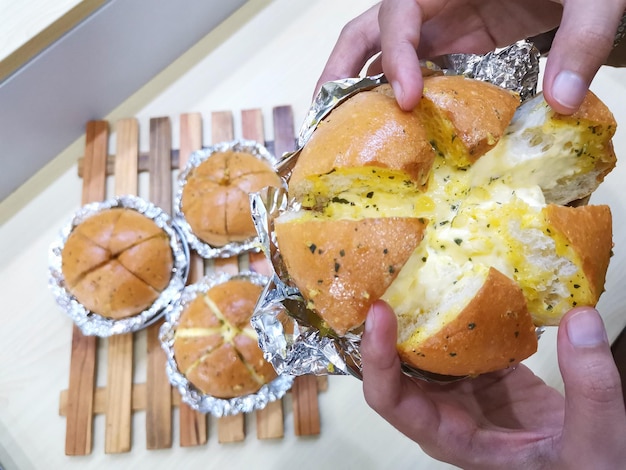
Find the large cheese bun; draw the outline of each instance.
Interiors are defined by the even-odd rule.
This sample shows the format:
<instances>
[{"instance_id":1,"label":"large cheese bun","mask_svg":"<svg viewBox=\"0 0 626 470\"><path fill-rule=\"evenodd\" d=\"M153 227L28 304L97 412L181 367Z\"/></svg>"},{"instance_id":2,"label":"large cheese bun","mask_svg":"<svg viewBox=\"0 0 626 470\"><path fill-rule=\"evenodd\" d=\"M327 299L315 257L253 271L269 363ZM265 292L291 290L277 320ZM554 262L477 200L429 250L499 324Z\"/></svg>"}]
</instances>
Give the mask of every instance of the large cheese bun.
<instances>
[{"instance_id":1,"label":"large cheese bun","mask_svg":"<svg viewBox=\"0 0 626 470\"><path fill-rule=\"evenodd\" d=\"M277 244L291 281L299 288L308 305L340 336L360 328L370 305L380 297L389 303L398 316L398 351L407 364L433 373L453 375L479 374L507 367L530 356L537 348L536 326L556 325L564 313L576 305L595 305L602 293L612 247L611 213L607 206L566 207L567 203L588 197L616 163L611 141L616 125L611 112L590 91L577 115L566 117L554 113L540 95L520 105L517 96L494 85L461 77L425 77L424 96L415 111L400 111L388 86L358 93L338 106L320 124L300 153L289 181L289 194L298 204L273 221Z\"/></svg>"}]
</instances>

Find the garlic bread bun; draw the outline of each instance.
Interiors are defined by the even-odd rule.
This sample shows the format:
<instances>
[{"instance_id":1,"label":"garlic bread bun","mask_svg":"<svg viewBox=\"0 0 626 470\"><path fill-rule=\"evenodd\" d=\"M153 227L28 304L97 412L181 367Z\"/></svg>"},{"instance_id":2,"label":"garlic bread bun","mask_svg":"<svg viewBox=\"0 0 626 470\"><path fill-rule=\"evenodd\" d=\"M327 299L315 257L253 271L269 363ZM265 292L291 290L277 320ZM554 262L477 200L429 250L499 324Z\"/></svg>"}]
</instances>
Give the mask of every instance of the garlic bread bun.
<instances>
[{"instance_id":1,"label":"garlic bread bun","mask_svg":"<svg viewBox=\"0 0 626 470\"><path fill-rule=\"evenodd\" d=\"M108 318L117 319L125 318L139 313L149 308L170 282L174 266L173 256L167 233L152 220L139 212L128 208L111 208L91 216L75 227L69 235L62 249L62 271L67 289L88 310Z\"/></svg>"},{"instance_id":2,"label":"garlic bread bun","mask_svg":"<svg viewBox=\"0 0 626 470\"><path fill-rule=\"evenodd\" d=\"M263 288L249 281L234 279L214 286L205 293L201 293L185 307L181 314L180 321L175 333L173 347L175 360L179 370L196 387L204 393L219 398L232 398L257 392L265 384L277 377L276 373L272 365L264 359L262 351L259 347L256 333L250 324L250 318Z\"/></svg>"},{"instance_id":3,"label":"garlic bread bun","mask_svg":"<svg viewBox=\"0 0 626 470\"><path fill-rule=\"evenodd\" d=\"M204 242L212 246L221 247L232 242L242 242L256 235L249 205L249 194L268 186L280 187L281 179L270 165L249 153L237 151L223 151L214 153L190 172L182 188L181 203L181 211L195 235Z\"/></svg>"},{"instance_id":4,"label":"garlic bread bun","mask_svg":"<svg viewBox=\"0 0 626 470\"><path fill-rule=\"evenodd\" d=\"M608 108L590 91L577 115L566 117L553 112L540 95L519 105L516 95L490 84L461 77L437 76L424 79L424 97L405 123L405 133L422 136L435 153L431 160L421 146L414 143L405 153L393 134L394 152L388 153L375 113L393 120L402 113L394 100L382 101L378 95L394 98L389 87L359 93L329 113L330 124L320 123L294 165L288 193L298 203L273 221L277 245L291 281L297 286L307 303L339 336L360 328L370 305L379 298L390 304L398 318L398 349L406 364L438 374L473 375L508 367L525 359L537 349L536 326L557 325L564 314L576 305L595 305L601 295L612 250L611 210L606 206L565 207L570 202L588 197L616 164L611 140L617 126ZM351 107L335 130L332 122L346 104ZM379 249L397 250L393 257L377 253ZM375 97L376 107L366 106L370 97Z\"/></svg>"}]
</instances>

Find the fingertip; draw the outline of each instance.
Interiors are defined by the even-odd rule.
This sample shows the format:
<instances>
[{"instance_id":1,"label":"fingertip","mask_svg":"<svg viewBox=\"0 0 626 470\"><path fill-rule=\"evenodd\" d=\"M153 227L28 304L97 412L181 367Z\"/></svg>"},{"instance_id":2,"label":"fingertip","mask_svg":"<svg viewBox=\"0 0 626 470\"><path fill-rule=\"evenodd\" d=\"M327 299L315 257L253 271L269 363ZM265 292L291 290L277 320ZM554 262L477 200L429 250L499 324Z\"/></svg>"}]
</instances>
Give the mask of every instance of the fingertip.
<instances>
[{"instance_id":1,"label":"fingertip","mask_svg":"<svg viewBox=\"0 0 626 470\"><path fill-rule=\"evenodd\" d=\"M369 309L365 324L365 329L361 344L361 352L365 363L377 368L383 367L389 367L397 358L396 342L397 336L397 321L391 308L383 300L377 300Z\"/></svg>"},{"instance_id":2,"label":"fingertip","mask_svg":"<svg viewBox=\"0 0 626 470\"><path fill-rule=\"evenodd\" d=\"M561 321L566 333L569 344L575 348L584 348L600 346L604 344L608 346L609 342L602 318L597 310L592 307L579 307L568 312Z\"/></svg>"},{"instance_id":3,"label":"fingertip","mask_svg":"<svg viewBox=\"0 0 626 470\"><path fill-rule=\"evenodd\" d=\"M566 115L570 115L577 111L584 99L588 91L589 85L579 73L567 70L561 70L555 76L551 82L544 82L544 95L548 103L556 112Z\"/></svg>"},{"instance_id":4,"label":"fingertip","mask_svg":"<svg viewBox=\"0 0 626 470\"><path fill-rule=\"evenodd\" d=\"M395 81L391 82L395 97L398 104L403 111L411 111L417 106L422 96L422 81L421 76L410 82L405 82Z\"/></svg>"}]
</instances>

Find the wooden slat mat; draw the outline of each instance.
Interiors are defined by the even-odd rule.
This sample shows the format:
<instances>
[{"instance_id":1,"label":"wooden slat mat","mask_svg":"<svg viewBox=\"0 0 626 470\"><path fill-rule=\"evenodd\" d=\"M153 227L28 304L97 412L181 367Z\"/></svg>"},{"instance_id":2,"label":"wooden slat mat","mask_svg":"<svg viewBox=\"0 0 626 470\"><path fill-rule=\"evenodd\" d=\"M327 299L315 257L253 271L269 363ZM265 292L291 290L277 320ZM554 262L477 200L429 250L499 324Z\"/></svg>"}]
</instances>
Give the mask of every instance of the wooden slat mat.
<instances>
[{"instance_id":1,"label":"wooden slat mat","mask_svg":"<svg viewBox=\"0 0 626 470\"><path fill-rule=\"evenodd\" d=\"M105 453L130 452L132 441L132 412L145 411L146 449L160 449L172 447L173 412L179 413L181 447L202 445L208 441L208 417L192 409L181 401L178 392L169 385L165 370L166 357L157 338L162 321L149 326L146 331L103 339L83 335L77 327L73 327L69 383L68 389L61 392L59 413L67 418L65 453L70 456L91 454L93 441L93 418L95 414L105 414ZM203 147L201 113L189 113L180 116L180 150L172 149L171 121L167 116L150 119L150 150L146 156L139 153L139 129L136 119L124 119L115 123L116 138L116 156L108 156L109 123L105 121L87 122L85 155L79 162L79 173L83 178L82 204L107 199L107 176L114 176L114 195L139 194L139 172L148 171L149 200L168 212L172 211L172 173L185 166L191 153ZM263 143L278 156L294 149L293 113L289 105L272 109L274 140L265 141L263 112L259 109L244 110L240 113L242 137ZM296 377L291 393L295 434L299 436L320 434L318 392L326 390L328 383L326 377ZM227 259L207 261L192 252L188 282L192 283L211 271L239 272L240 266L261 273L269 273L270 267L262 254L247 254ZM288 400L270 403L265 409L256 412L256 434L258 439L276 439L284 436L284 407ZM217 438L220 443L243 441L246 435L246 415L238 415L217 419ZM211 142L215 143L234 139L234 115L230 110L211 113ZM146 365L145 383L133 383L134 369L139 362ZM134 342L138 334L146 334L146 350L134 355ZM96 387L96 369L106 367L106 387ZM106 342L106 361L98 357L98 341Z\"/></svg>"}]
</instances>

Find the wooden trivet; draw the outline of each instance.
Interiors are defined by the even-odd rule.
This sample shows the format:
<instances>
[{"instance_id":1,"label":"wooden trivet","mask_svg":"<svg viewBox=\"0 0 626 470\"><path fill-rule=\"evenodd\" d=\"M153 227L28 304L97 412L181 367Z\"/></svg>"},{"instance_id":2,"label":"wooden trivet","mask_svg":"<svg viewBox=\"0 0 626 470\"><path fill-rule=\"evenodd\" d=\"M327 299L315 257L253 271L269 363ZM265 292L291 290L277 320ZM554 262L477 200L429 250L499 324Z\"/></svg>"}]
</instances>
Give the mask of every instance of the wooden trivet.
<instances>
[{"instance_id":1,"label":"wooden trivet","mask_svg":"<svg viewBox=\"0 0 626 470\"><path fill-rule=\"evenodd\" d=\"M160 449L172 447L172 415L178 408L180 427L180 443L181 447L202 445L208 441L208 416L197 412L181 402L178 392L170 386L165 369L166 358L158 338L161 321L150 326L143 332L115 336L103 339L83 335L77 327L73 326L69 388L61 392L59 413L67 418L65 451L67 455L87 455L92 451L93 415L106 414L105 453L130 452L132 439L132 412L146 411L146 449ZM172 149L170 118L164 117L150 119L150 149L147 155L139 153L139 131L136 119L122 119L116 123L116 156L108 156L109 123L105 121L87 122L85 156L78 161L78 170L83 179L82 204L105 200L107 175L114 176L114 195L139 194L139 172L149 172L149 200L167 212L172 212L172 172L185 167L190 154L202 147L202 117L198 112L180 115L180 150ZM241 111L242 137L263 143L278 156L295 148L292 107L282 106L273 109L274 141L265 142L263 113L259 108ZM296 377L292 391L294 433L299 436L319 434L321 430L317 392L328 389L327 377ZM211 271L239 272L241 266L266 275L271 268L262 254L247 254L227 259L207 261L192 252L188 282L192 283ZM256 433L259 440L284 437L283 400L272 403L256 413ZM221 418L217 421L218 441L222 443L244 440L246 435L244 414ZM211 138L213 143L234 140L233 113L228 110L211 113ZM96 368L104 366L98 362L98 341L107 341L107 386L96 388ZM146 383L133 383L133 370L138 361L146 363ZM146 334L147 346L145 354L133 354L134 341L137 334Z\"/></svg>"}]
</instances>

